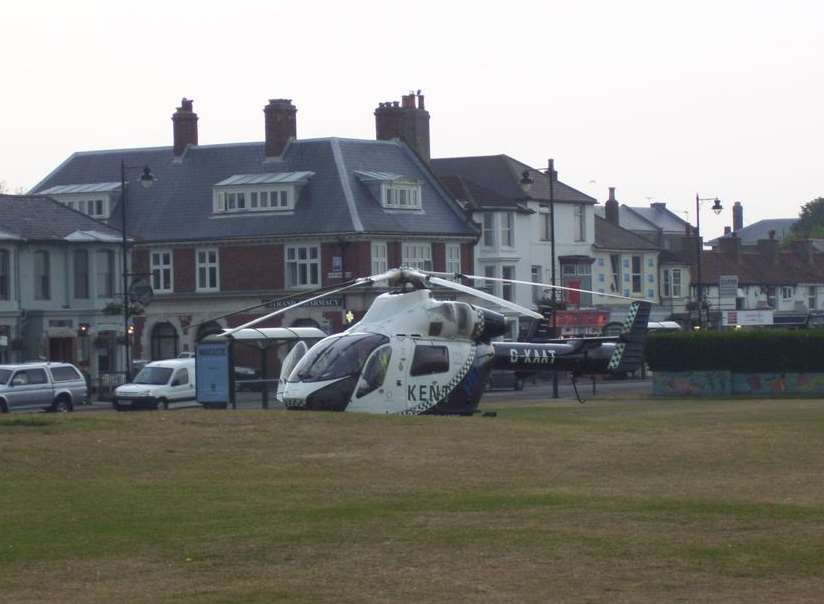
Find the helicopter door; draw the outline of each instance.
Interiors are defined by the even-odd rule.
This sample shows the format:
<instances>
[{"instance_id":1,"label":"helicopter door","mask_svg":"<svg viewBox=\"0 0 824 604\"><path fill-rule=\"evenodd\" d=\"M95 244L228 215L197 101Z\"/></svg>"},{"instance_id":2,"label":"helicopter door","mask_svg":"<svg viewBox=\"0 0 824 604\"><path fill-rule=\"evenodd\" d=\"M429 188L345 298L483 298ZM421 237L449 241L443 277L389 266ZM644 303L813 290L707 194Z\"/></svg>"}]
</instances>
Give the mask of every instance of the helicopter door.
<instances>
[{"instance_id":1,"label":"helicopter door","mask_svg":"<svg viewBox=\"0 0 824 604\"><path fill-rule=\"evenodd\" d=\"M398 413L406 409L407 405L405 384L408 367L407 359L411 358L412 344L407 338L400 337L392 343L381 346L372 352L365 362L358 382L347 410L383 414Z\"/></svg>"},{"instance_id":2,"label":"helicopter door","mask_svg":"<svg viewBox=\"0 0 824 604\"><path fill-rule=\"evenodd\" d=\"M450 351L450 347L446 341L415 340L412 361L409 366L405 392L408 410L414 409L418 412L422 412L434 406L449 394L450 386Z\"/></svg>"},{"instance_id":3,"label":"helicopter door","mask_svg":"<svg viewBox=\"0 0 824 604\"><path fill-rule=\"evenodd\" d=\"M282 362L281 370L276 392L276 399L282 402L283 398L283 393L286 385L287 379L298 363L308 351L308 347L304 341L300 340L291 349Z\"/></svg>"}]
</instances>

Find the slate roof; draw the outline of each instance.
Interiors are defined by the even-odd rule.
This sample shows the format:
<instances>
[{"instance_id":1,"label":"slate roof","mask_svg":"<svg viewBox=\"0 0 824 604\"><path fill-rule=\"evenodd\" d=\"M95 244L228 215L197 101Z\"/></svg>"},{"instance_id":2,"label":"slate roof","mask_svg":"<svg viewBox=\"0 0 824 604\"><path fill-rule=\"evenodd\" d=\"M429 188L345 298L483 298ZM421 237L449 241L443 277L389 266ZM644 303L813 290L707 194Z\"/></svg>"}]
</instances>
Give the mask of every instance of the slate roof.
<instances>
[{"instance_id":1,"label":"slate roof","mask_svg":"<svg viewBox=\"0 0 824 604\"><path fill-rule=\"evenodd\" d=\"M75 241L84 240L93 240L97 238L121 238L120 232L80 212L69 208L46 196L30 195L0 195L0 239L20 239L28 241L45 241L65 239Z\"/></svg>"},{"instance_id":2,"label":"slate roof","mask_svg":"<svg viewBox=\"0 0 824 604\"><path fill-rule=\"evenodd\" d=\"M782 249L778 251L776 258L773 262L755 246L741 248L737 258L730 254L726 254L718 250L704 251L702 257L702 281L706 284L717 284L721 275L737 275L740 284L767 285L774 286L804 283L824 283L824 254L814 253L811 261L806 258L796 249Z\"/></svg>"},{"instance_id":3,"label":"slate roof","mask_svg":"<svg viewBox=\"0 0 824 604\"><path fill-rule=\"evenodd\" d=\"M638 235L626 229L611 223L604 218L595 215L595 238L594 247L599 249L608 250L628 250L651 251L658 251L660 248L645 238Z\"/></svg>"},{"instance_id":4,"label":"slate roof","mask_svg":"<svg viewBox=\"0 0 824 604\"><path fill-rule=\"evenodd\" d=\"M781 219L766 219L758 221L743 228L735 232L743 245L752 245L756 244L758 240L769 239L769 235L770 231L775 231L775 238L780 241L782 240L789 234L792 227L798 220L798 218L785 218ZM721 238L715 238L708 243L713 246L718 245Z\"/></svg>"},{"instance_id":5,"label":"slate roof","mask_svg":"<svg viewBox=\"0 0 824 604\"><path fill-rule=\"evenodd\" d=\"M658 206L646 207L637 207L620 204L619 209L619 220L621 227L634 231L646 231L666 234L685 235L687 226L692 227L688 222L666 208ZM605 206L597 206L595 210L598 216L605 217Z\"/></svg>"},{"instance_id":6,"label":"slate roof","mask_svg":"<svg viewBox=\"0 0 824 604\"><path fill-rule=\"evenodd\" d=\"M128 173L133 182L140 173L139 167L148 165L157 180L151 188L128 185L127 218L129 235L148 241L183 241L275 236L299 236L364 233L432 235L477 237L477 231L466 220L460 207L423 162L403 142L325 138L293 141L287 145L281 158L265 158L263 142L200 146L189 146L181 157L175 158L172 147L85 152L75 153L33 189L37 192L59 185L111 182L119 179L121 162L139 169ZM233 176L300 172L314 173L300 192L294 211L213 214L213 186ZM421 182L422 211L385 211L380 201L356 175L357 171L383 172L407 176ZM120 224L120 207L117 203L110 220L112 224Z\"/></svg>"},{"instance_id":7,"label":"slate roof","mask_svg":"<svg viewBox=\"0 0 824 604\"><path fill-rule=\"evenodd\" d=\"M544 173L506 155L502 154L490 156L439 158L431 160L432 169L442 180L456 184L454 178L460 178L464 186L470 187L470 192L481 206L489 203L516 202L528 200L549 201L549 180ZM579 203L596 204L597 200L555 179L553 186L553 200L558 203ZM528 171L534 182L527 193L520 183L523 171Z\"/></svg>"}]
</instances>

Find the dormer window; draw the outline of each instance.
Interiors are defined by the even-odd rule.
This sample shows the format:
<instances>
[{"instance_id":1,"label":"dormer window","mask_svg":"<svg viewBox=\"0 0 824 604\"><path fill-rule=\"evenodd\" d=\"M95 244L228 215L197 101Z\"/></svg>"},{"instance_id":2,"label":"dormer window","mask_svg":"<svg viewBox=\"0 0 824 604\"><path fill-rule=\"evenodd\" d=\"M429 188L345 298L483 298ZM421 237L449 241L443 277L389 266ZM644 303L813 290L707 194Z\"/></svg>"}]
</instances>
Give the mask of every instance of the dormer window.
<instances>
[{"instance_id":1,"label":"dormer window","mask_svg":"<svg viewBox=\"0 0 824 604\"><path fill-rule=\"evenodd\" d=\"M213 211L220 214L235 213L286 211L294 210L301 189L315 173L309 172L289 172L287 173L271 173L251 175L236 175L217 183L213 191Z\"/></svg>"},{"instance_id":2,"label":"dormer window","mask_svg":"<svg viewBox=\"0 0 824 604\"><path fill-rule=\"evenodd\" d=\"M397 174L381 172L361 171L354 172L359 180L365 184L379 201L384 208L398 210L420 210L422 206L422 199L421 182Z\"/></svg>"},{"instance_id":3,"label":"dormer window","mask_svg":"<svg viewBox=\"0 0 824 604\"><path fill-rule=\"evenodd\" d=\"M80 212L92 218L103 220L110 218L113 201L119 199L120 183L92 183L88 184L68 185L55 186L40 192L39 194L49 196L69 208Z\"/></svg>"}]
</instances>

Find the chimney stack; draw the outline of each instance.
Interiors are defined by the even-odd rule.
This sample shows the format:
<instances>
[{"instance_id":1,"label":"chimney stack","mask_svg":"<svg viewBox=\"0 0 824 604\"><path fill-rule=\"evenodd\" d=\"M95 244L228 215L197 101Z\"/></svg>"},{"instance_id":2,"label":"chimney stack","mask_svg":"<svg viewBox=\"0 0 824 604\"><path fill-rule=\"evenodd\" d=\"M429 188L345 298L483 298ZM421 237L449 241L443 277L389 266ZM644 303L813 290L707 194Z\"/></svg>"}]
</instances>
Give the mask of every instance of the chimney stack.
<instances>
[{"instance_id":1,"label":"chimney stack","mask_svg":"<svg viewBox=\"0 0 824 604\"><path fill-rule=\"evenodd\" d=\"M732 230L730 226L725 226L724 229L724 236L728 236L731 234Z\"/></svg>"},{"instance_id":2,"label":"chimney stack","mask_svg":"<svg viewBox=\"0 0 824 604\"><path fill-rule=\"evenodd\" d=\"M734 203L732 211L733 213L733 224L732 229L737 232L743 229L743 208L742 203L738 201Z\"/></svg>"},{"instance_id":3,"label":"chimney stack","mask_svg":"<svg viewBox=\"0 0 824 604\"><path fill-rule=\"evenodd\" d=\"M193 101L184 97L181 102L181 105L172 116L173 126L173 145L174 155L178 157L182 156L187 146L198 144L197 114L193 112Z\"/></svg>"},{"instance_id":4,"label":"chimney stack","mask_svg":"<svg viewBox=\"0 0 824 604\"><path fill-rule=\"evenodd\" d=\"M265 118L265 157L270 158L280 157L289 141L296 138L296 108L292 103L291 99L270 99L268 105L264 108Z\"/></svg>"},{"instance_id":5,"label":"chimney stack","mask_svg":"<svg viewBox=\"0 0 824 604\"><path fill-rule=\"evenodd\" d=\"M609 197L605 204L605 217L607 221L617 226L620 226L619 209L619 205L615 197L615 187L609 187Z\"/></svg>"},{"instance_id":6,"label":"chimney stack","mask_svg":"<svg viewBox=\"0 0 824 604\"><path fill-rule=\"evenodd\" d=\"M430 145L429 122L430 116L424 105L424 97L420 92L403 95L400 103L396 101L379 103L374 113L376 121L376 140L388 140L399 138L416 151L428 163L430 159Z\"/></svg>"},{"instance_id":7,"label":"chimney stack","mask_svg":"<svg viewBox=\"0 0 824 604\"><path fill-rule=\"evenodd\" d=\"M731 258L737 262L739 257L740 249L740 240L734 232L728 237L723 237L719 239L719 249L722 254Z\"/></svg>"}]
</instances>

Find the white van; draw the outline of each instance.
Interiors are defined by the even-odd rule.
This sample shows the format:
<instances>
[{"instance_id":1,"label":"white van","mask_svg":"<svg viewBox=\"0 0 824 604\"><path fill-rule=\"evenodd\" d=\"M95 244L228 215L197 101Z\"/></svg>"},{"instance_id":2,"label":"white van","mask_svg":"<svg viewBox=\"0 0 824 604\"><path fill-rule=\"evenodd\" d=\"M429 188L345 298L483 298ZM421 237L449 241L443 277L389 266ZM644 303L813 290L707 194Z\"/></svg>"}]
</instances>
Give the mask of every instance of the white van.
<instances>
[{"instance_id":1,"label":"white van","mask_svg":"<svg viewBox=\"0 0 824 604\"><path fill-rule=\"evenodd\" d=\"M150 362L137 374L132 382L115 388L113 403L113 408L119 411L141 408L158 409L162 407L168 409L170 405L183 402L190 402L196 400L196 391L195 358L186 358L184 359L173 359Z\"/></svg>"}]
</instances>

